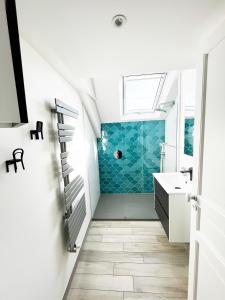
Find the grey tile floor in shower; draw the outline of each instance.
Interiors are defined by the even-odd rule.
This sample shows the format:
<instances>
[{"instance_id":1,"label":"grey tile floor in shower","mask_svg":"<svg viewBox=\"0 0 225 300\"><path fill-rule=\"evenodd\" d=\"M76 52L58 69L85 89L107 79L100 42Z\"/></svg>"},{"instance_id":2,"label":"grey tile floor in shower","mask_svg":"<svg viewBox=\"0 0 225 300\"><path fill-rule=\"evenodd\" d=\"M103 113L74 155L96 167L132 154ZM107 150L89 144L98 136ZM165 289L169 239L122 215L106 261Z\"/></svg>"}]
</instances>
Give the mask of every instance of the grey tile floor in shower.
<instances>
[{"instance_id":1,"label":"grey tile floor in shower","mask_svg":"<svg viewBox=\"0 0 225 300\"><path fill-rule=\"evenodd\" d=\"M158 220L157 214L154 208L154 194L102 194L100 197L93 219L96 220Z\"/></svg>"}]
</instances>

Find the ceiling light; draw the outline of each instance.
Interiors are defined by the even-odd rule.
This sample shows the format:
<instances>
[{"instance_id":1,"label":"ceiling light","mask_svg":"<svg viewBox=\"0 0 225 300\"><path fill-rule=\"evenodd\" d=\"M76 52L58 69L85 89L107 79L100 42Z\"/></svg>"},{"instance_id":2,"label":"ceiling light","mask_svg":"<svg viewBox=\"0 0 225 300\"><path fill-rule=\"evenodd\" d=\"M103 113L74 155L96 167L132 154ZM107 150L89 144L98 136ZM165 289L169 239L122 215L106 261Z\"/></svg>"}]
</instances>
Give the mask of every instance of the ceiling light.
<instances>
[{"instance_id":1,"label":"ceiling light","mask_svg":"<svg viewBox=\"0 0 225 300\"><path fill-rule=\"evenodd\" d=\"M127 20L125 16L120 14L115 16L114 16L112 20L113 25L117 27L121 27L125 24Z\"/></svg>"}]
</instances>

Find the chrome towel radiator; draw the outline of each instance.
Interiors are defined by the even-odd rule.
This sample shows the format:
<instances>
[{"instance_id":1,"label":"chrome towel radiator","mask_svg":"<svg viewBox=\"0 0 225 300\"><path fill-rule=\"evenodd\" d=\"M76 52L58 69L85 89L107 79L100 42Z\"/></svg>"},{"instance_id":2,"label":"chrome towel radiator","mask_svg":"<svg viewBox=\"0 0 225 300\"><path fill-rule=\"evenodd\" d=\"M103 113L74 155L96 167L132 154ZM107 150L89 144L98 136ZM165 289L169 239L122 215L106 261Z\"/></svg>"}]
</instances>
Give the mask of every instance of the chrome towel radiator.
<instances>
[{"instance_id":1,"label":"chrome towel radiator","mask_svg":"<svg viewBox=\"0 0 225 300\"><path fill-rule=\"evenodd\" d=\"M66 143L71 142L73 138L75 127L64 123L64 116L70 117L75 119L79 119L79 112L72 107L57 99L55 99L55 110L53 110L57 113L58 123L57 125L58 129L58 137L60 145L61 154L60 155L62 170L62 175L64 182L64 217L65 227L68 239L68 251L72 252L76 252L76 241L82 225L86 215L86 206L84 188L84 183L83 178L79 175L75 177L71 182L69 176L73 172L73 168L68 164L67 159L69 154L67 151Z\"/></svg>"}]
</instances>

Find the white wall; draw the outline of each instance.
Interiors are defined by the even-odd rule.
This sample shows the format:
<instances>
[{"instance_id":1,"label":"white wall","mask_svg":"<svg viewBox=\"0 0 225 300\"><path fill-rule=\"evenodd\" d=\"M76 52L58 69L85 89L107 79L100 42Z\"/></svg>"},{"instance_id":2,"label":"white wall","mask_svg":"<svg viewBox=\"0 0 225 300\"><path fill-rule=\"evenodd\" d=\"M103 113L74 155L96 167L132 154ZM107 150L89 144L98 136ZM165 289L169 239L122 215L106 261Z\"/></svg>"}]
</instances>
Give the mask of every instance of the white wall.
<instances>
[{"instance_id":1,"label":"white wall","mask_svg":"<svg viewBox=\"0 0 225 300\"><path fill-rule=\"evenodd\" d=\"M120 77L116 76L117 77L107 78L94 78L94 83L96 92L97 100L96 98L97 104L97 106L101 117L102 123L109 122L119 122L120 118L120 96L119 87Z\"/></svg>"},{"instance_id":2,"label":"white wall","mask_svg":"<svg viewBox=\"0 0 225 300\"><path fill-rule=\"evenodd\" d=\"M175 102L174 106L170 109L168 111L165 121L165 147L164 172L176 172L177 168L177 161L178 147L179 147L177 138L178 130L178 122L180 105L179 90L179 72L174 71L170 76L170 88L167 93L166 96L166 101L175 101Z\"/></svg>"},{"instance_id":3,"label":"white wall","mask_svg":"<svg viewBox=\"0 0 225 300\"><path fill-rule=\"evenodd\" d=\"M170 111L168 115L167 116L165 123L165 151L164 168L164 172L176 172L177 168L177 146L178 148L177 141L177 137L178 113L179 105L177 100L176 103Z\"/></svg>"},{"instance_id":4,"label":"white wall","mask_svg":"<svg viewBox=\"0 0 225 300\"><path fill-rule=\"evenodd\" d=\"M40 57L26 42L22 41L22 55L29 120L29 124L20 128L6 129L0 129L1 150L0 155L0 234L1 238L0 257L0 299L9 300L61 300L76 260L78 253L72 254L67 252L64 237L63 221L62 188L61 170L59 156L59 144L56 137L56 116L49 111L56 97L63 100L80 110L81 116L77 122L73 146L76 155L70 157L70 163L76 171L84 176L86 197L87 215L80 233L77 245L81 244L91 217L88 179L87 177L84 146L89 141L84 141L84 136L88 137L88 134L84 135L83 109L77 92ZM5 161L11 158L12 151L21 146L25 152L24 162L26 167L25 171L20 168L16 174L10 167L10 173L5 172ZM34 129L37 120L44 121L44 140L29 140L29 130ZM96 146L92 140L89 146L91 151L96 151ZM97 168L97 162L92 166ZM91 130L88 124L87 131Z\"/></svg>"},{"instance_id":5,"label":"white wall","mask_svg":"<svg viewBox=\"0 0 225 300\"><path fill-rule=\"evenodd\" d=\"M98 110L96 102L96 97L91 96L88 94L87 94L85 90L84 91L80 91L79 94L81 100L85 108L90 121L96 136L100 138L101 136L101 121Z\"/></svg>"},{"instance_id":6,"label":"white wall","mask_svg":"<svg viewBox=\"0 0 225 300\"><path fill-rule=\"evenodd\" d=\"M90 194L91 214L93 217L100 195L100 186L99 175L98 158L97 143L96 136L92 128L91 124L87 115L86 111L84 110L85 135L85 142L86 140L85 147L86 155L87 159L86 160L87 164L86 165L88 174L89 190Z\"/></svg>"},{"instance_id":7,"label":"white wall","mask_svg":"<svg viewBox=\"0 0 225 300\"><path fill-rule=\"evenodd\" d=\"M174 172L179 171L182 167L186 168L193 167L193 157L188 155L184 154L184 122L185 116L190 117L194 117L194 111L186 111L184 106L195 107L196 98L195 100L196 79L196 72L193 68L189 70L184 70L178 73L177 74L177 78L174 82L174 85L172 91L173 95L176 96L176 103L173 107L168 113L166 117L165 128L165 140L166 144L165 149L164 172ZM170 94L169 92L168 99L171 98Z\"/></svg>"},{"instance_id":8,"label":"white wall","mask_svg":"<svg viewBox=\"0 0 225 300\"><path fill-rule=\"evenodd\" d=\"M94 130L96 136L99 137L101 136L101 121L96 101L96 94L95 89L94 82L92 78L80 78L76 80L76 85L75 83L71 83L72 85L78 93L87 113L92 126Z\"/></svg>"},{"instance_id":9,"label":"white wall","mask_svg":"<svg viewBox=\"0 0 225 300\"><path fill-rule=\"evenodd\" d=\"M189 70L185 70L181 72L181 109L180 115L181 113L180 124L180 160L179 162L180 168L188 168L193 167L193 156L191 156L184 154L184 139L185 121L185 117L195 117L195 110L191 111L188 111L184 108L187 106L193 106L195 109L196 103L196 71L195 69L191 69ZM195 148L195 143L194 146Z\"/></svg>"}]
</instances>

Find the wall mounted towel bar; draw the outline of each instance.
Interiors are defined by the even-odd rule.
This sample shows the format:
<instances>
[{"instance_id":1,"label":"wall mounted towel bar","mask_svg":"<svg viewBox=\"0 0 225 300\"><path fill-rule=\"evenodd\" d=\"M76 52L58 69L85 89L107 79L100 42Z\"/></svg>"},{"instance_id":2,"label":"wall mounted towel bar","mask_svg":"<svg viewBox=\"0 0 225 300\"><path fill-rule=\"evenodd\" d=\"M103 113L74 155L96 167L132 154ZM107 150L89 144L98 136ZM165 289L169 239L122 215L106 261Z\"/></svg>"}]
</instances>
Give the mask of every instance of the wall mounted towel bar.
<instances>
[{"instance_id":1,"label":"wall mounted towel bar","mask_svg":"<svg viewBox=\"0 0 225 300\"><path fill-rule=\"evenodd\" d=\"M61 151L60 155L62 171L62 175L64 182L64 217L68 239L68 251L72 252L76 252L76 241L82 225L86 215L86 206L84 188L84 183L83 178L79 175L75 177L71 182L69 175L75 170L68 164L68 154L67 147L66 143L73 141L73 135L75 130L75 126L68 125L64 123L64 116L70 117L75 119L79 119L79 114L78 110L77 110L61 101L62 100L55 99L55 110L54 110L57 114L58 122L57 126L58 130L58 137Z\"/></svg>"}]
</instances>

